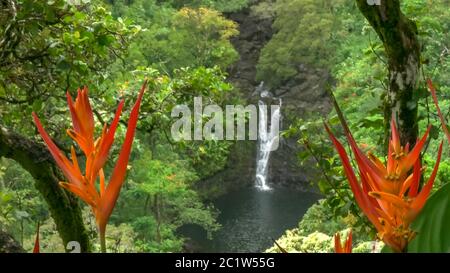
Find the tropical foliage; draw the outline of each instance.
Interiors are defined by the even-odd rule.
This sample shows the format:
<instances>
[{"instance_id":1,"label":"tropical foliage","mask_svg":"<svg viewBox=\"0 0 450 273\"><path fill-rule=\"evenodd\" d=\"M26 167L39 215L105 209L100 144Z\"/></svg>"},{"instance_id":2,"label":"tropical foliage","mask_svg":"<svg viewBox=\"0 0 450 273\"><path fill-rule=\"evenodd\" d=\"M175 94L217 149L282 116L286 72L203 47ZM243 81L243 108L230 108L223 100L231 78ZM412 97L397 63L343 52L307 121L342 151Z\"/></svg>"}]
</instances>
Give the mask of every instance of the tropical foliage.
<instances>
[{"instance_id":1,"label":"tropical foliage","mask_svg":"<svg viewBox=\"0 0 450 273\"><path fill-rule=\"evenodd\" d=\"M232 141L205 140L176 142L171 138L172 110L176 105L193 106L193 98L201 96L210 103L221 106L246 103L253 90L238 90L232 82L241 77L252 85L263 80L274 94L282 94L293 85L303 86L302 73L319 71L333 79L326 88L327 95L311 93L311 100L323 100L325 115L306 109L303 114L291 112L282 137L297 140L299 167L315 168L317 172L308 180L324 197L309 209L296 228L286 232L267 252L379 252L385 244L384 251L405 252L448 252L450 248L449 157L450 134L448 130L450 54L450 12L448 0L381 0L383 6L396 24L380 24L365 0L198 0L180 1L137 0L127 1L105 0L4 0L0 5L0 232L8 234L27 252L99 251L108 252L178 252L190 250L187 238L180 233L183 226L195 225L211 239L220 228L219 211L211 204L214 197L204 186L205 181L214 180L212 187L225 187L216 176L220 176L234 158L230 151L241 152ZM397 79L392 65L410 61L395 56L416 56L421 57L408 65ZM413 47L388 41L397 35L409 38ZM254 18L255 35L238 24ZM67 245L74 238L81 246ZM261 29L268 21L272 29ZM255 60L256 65L247 65L248 59Z\"/></svg>"}]
</instances>

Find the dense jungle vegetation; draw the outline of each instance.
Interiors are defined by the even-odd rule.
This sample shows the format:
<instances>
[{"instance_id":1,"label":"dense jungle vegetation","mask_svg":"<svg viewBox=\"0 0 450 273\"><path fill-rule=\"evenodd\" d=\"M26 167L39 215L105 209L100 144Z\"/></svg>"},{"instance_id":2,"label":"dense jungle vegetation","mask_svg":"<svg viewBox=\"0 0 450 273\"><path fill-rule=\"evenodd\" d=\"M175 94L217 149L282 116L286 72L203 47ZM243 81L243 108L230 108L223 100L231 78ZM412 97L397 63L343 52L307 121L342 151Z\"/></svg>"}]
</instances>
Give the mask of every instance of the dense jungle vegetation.
<instances>
[{"instance_id":1,"label":"dense jungle vegetation","mask_svg":"<svg viewBox=\"0 0 450 273\"><path fill-rule=\"evenodd\" d=\"M35 243L36 229L39 223L41 252L64 252L69 241L79 241L83 251L99 252L101 248L97 232L96 220L89 206L58 185L64 178L49 155L33 122L32 112L37 113L47 132L65 154L70 154L73 141L65 132L71 125L65 91L75 98L77 88L88 86L94 117L99 126L95 132L101 134L101 125L112 122L119 100L124 99L123 118L117 127L116 140L104 168L106 174L112 173L126 134L128 117L145 78L149 86L142 99L133 147L127 167L128 173L108 225L106 240L107 252L188 252L187 239L178 230L186 225L200 226L211 239L222 228L218 218L221 212L213 205L214 191L197 186L226 168L237 141L221 141L211 140L174 142L170 135L173 106L184 104L192 106L194 97L201 96L216 105L247 104L250 91L237 88L229 78L240 55L235 45L240 26L231 15L246 11L259 18L271 18L273 34L259 54L255 82L263 81L272 91L280 88L306 68L327 71L333 79L326 88L328 102L335 98L354 138L363 151L380 156L388 151L389 124L392 114L396 113L402 148L410 141L411 146L431 127L421 158L424 178L430 177L436 162L440 140L445 139L445 134L426 82L430 78L438 91L439 106L447 120L450 107L450 0L412 0L394 1L386 9L396 10L395 2L399 4L403 29L397 29L398 24L388 24L389 31L361 6L367 1L351 0L170 0L166 1L154 0L2 0L0 4L0 236L0 252L9 250L1 243L11 239L20 251L31 252ZM292 113L281 136L297 140L298 166L312 166L319 171L308 179L312 191L319 192L322 198L310 208L294 229L288 231L277 241L280 246L267 247L269 252L333 252L333 237L336 232L352 229L354 252L368 252L383 248L383 243L373 244L377 237L377 231L356 201L341 161L323 124L327 123L349 152L339 111L331 108L326 115ZM446 186L450 176L449 144L445 143L432 193ZM394 42L397 30L402 35L410 35L411 47L406 49ZM401 62L406 54L414 59L412 76ZM394 70L406 78L399 85ZM410 87L406 81L407 77L414 77ZM82 150L75 150L78 157L82 156Z\"/></svg>"}]
</instances>

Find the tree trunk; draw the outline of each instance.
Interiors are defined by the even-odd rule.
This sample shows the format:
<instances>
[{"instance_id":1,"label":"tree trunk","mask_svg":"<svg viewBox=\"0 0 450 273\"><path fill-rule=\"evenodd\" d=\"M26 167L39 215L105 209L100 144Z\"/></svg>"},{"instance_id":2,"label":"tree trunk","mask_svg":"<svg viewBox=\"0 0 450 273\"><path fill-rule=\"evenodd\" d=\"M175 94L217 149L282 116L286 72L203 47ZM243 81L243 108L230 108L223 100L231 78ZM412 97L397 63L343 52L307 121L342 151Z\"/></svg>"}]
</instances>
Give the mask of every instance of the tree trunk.
<instances>
[{"instance_id":1,"label":"tree trunk","mask_svg":"<svg viewBox=\"0 0 450 273\"><path fill-rule=\"evenodd\" d=\"M157 223L156 234L156 240L160 245L161 241L161 218L160 207L160 203L159 194L155 194L154 199L154 206L156 219Z\"/></svg>"},{"instance_id":2,"label":"tree trunk","mask_svg":"<svg viewBox=\"0 0 450 273\"><path fill-rule=\"evenodd\" d=\"M76 241L80 243L82 252L90 252L91 248L90 242L87 231L83 223L81 211L76 198L71 194L63 189L58 185L59 181L65 180L57 169L51 156L45 147L20 135L10 132L5 128L0 125L0 157L5 157L13 160L20 164L22 167L32 175L35 181L35 186L44 198L49 208L51 215L55 222L59 233L65 246L71 241Z\"/></svg>"},{"instance_id":3,"label":"tree trunk","mask_svg":"<svg viewBox=\"0 0 450 273\"><path fill-rule=\"evenodd\" d=\"M413 145L416 141L418 134L417 114L418 112L418 102L413 95L417 89L420 69L420 45L417 35L417 28L416 23L409 19L401 12L399 0L381 0L381 5L369 5L367 0L356 0L358 7L374 29L383 43L388 60L389 80L389 89L385 98L384 110L386 141L389 135L389 122L393 116L396 120L399 127L401 142L404 146L407 142Z\"/></svg>"}]
</instances>

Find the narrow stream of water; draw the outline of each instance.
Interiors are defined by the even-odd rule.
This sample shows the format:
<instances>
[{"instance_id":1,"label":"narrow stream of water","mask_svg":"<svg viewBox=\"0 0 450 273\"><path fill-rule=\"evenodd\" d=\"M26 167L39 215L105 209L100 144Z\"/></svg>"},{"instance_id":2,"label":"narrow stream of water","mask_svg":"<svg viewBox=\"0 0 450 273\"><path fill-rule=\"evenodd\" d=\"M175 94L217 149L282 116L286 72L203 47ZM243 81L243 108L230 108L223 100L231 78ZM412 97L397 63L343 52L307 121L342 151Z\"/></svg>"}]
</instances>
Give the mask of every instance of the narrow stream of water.
<instances>
[{"instance_id":1,"label":"narrow stream of water","mask_svg":"<svg viewBox=\"0 0 450 273\"><path fill-rule=\"evenodd\" d=\"M278 147L279 137L279 125L281 114L280 108L282 103L281 99L278 99L278 105L272 106L270 107L271 111L269 120L268 113L268 106L263 100L259 100L258 133L258 143L257 147L258 149L256 161L256 173L255 177L256 187L265 191L272 189L268 184L269 163L271 152ZM261 93L261 98L272 97L272 94L266 90ZM263 89L263 83L256 89Z\"/></svg>"},{"instance_id":2,"label":"narrow stream of water","mask_svg":"<svg viewBox=\"0 0 450 273\"><path fill-rule=\"evenodd\" d=\"M190 238L195 245L195 251L200 252L262 252L274 244L274 239L278 239L287 229L295 228L306 211L315 201L319 199L319 195L309 192L303 192L285 188L272 187L269 174L270 153L278 147L280 121L281 113L280 108L282 103L281 99L273 97L271 93L264 88L264 83L262 82L253 92L259 96L258 139L256 164L255 183L254 187L236 190L225 195L214 201L214 205L221 213L217 221L223 226L219 231L215 233L213 239L209 240L205 231L197 226L184 226L179 230L182 235ZM270 117L268 111L268 104L265 100L277 103L271 106Z\"/></svg>"},{"instance_id":3,"label":"narrow stream of water","mask_svg":"<svg viewBox=\"0 0 450 273\"><path fill-rule=\"evenodd\" d=\"M221 197L214 202L215 207L221 211L218 220L222 226L221 230L215 233L213 240L208 240L206 236L206 232L198 226L185 226L180 231L184 236L189 237L198 244L198 252L261 252L273 245L273 240L278 238L288 229L297 227L299 221L307 210L320 196L313 193L295 191L291 189L282 189L274 188L269 191L263 191L252 187L229 193Z\"/></svg>"}]
</instances>

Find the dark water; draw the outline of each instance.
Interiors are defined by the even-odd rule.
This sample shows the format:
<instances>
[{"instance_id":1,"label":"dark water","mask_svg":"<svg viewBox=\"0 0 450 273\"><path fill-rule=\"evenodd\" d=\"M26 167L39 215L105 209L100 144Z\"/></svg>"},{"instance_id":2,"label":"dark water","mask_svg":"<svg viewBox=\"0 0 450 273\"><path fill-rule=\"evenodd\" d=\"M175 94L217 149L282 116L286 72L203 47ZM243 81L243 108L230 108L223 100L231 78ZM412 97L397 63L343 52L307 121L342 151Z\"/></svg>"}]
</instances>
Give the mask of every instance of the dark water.
<instances>
[{"instance_id":1,"label":"dark water","mask_svg":"<svg viewBox=\"0 0 450 273\"><path fill-rule=\"evenodd\" d=\"M255 188L248 188L226 194L214 202L215 207L221 211L218 220L222 226L221 230L215 233L212 240L207 240L205 231L196 226L186 226L180 229L180 233L187 237L190 237L195 243L196 252L261 252L273 245L272 238L277 239L288 229L296 227L299 221L306 211L320 196L313 193L302 192L289 189L274 189L270 191L261 191Z\"/></svg>"}]
</instances>

